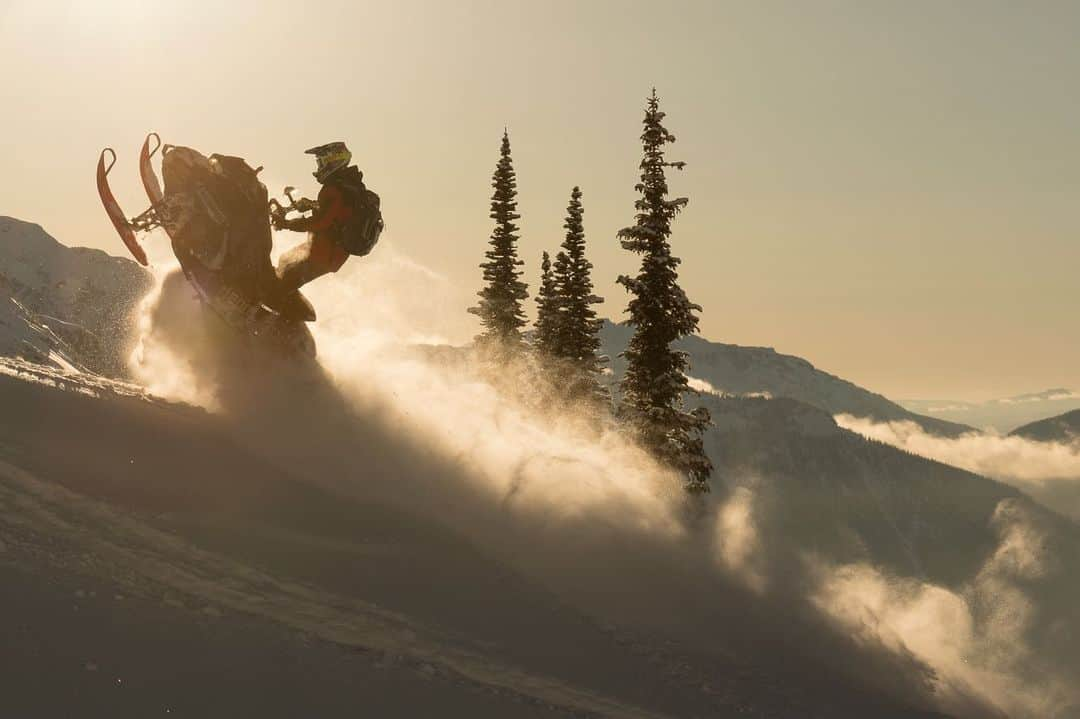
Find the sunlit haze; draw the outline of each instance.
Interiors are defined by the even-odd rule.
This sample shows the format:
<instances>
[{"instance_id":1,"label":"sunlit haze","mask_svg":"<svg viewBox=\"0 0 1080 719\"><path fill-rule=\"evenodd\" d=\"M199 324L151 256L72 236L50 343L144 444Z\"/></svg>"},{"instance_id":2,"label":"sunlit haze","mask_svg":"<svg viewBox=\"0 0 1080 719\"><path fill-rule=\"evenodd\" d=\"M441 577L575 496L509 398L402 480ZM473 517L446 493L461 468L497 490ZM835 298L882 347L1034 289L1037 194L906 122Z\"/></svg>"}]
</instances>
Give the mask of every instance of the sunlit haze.
<instances>
[{"instance_id":1,"label":"sunlit haze","mask_svg":"<svg viewBox=\"0 0 1080 719\"><path fill-rule=\"evenodd\" d=\"M669 177L673 192L691 198L671 237L688 295L703 306L701 334L716 341L773 347L891 397L986 398L1061 386L1080 389L1079 271L1080 263L1079 3L931 2L672 2L661 14L639 2L137 2L133 0L0 0L0 158L0 214L39 223L62 242L124 254L94 194L93 169L102 146L117 148L114 188L129 216L146 208L135 165L140 142L151 129L170 142L248 158L276 195L286 183L314 193L309 146L344 139L381 202L388 227L384 242L460 287L463 311L446 336L463 342L477 329L463 308L480 286L479 264L489 232L490 180L504 126L509 129L518 176L525 278L535 292L541 250L557 248L570 187L582 186L589 251L606 316L621 320L626 297L614 277L635 268L636 258L621 250L614 233L632 222L644 98L655 85L677 140L670 157L688 162L684 172Z\"/></svg>"}]
</instances>

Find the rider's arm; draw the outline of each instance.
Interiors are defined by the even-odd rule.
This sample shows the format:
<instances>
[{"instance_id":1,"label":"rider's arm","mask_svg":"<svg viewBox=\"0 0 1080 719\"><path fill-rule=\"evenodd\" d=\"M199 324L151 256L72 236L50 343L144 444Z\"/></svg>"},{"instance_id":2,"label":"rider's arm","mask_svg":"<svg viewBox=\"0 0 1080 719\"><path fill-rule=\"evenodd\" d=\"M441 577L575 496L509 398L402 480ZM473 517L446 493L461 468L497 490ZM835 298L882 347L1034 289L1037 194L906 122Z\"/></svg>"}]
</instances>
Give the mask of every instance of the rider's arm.
<instances>
[{"instance_id":1,"label":"rider's arm","mask_svg":"<svg viewBox=\"0 0 1080 719\"><path fill-rule=\"evenodd\" d=\"M332 185L324 185L320 190L317 201L318 206L311 217L288 220L282 225L288 229L300 232L307 232L324 230L330 227L336 219L340 217L344 205L341 191Z\"/></svg>"}]
</instances>

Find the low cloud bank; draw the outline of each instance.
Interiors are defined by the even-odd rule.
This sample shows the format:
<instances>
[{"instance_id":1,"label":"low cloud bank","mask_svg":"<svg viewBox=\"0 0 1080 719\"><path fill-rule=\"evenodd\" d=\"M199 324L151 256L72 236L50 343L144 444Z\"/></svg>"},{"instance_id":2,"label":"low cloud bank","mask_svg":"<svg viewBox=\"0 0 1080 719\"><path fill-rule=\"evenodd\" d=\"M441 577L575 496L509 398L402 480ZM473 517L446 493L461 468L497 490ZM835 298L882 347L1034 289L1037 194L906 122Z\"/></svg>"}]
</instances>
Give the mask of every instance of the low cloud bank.
<instances>
[{"instance_id":1,"label":"low cloud bank","mask_svg":"<svg viewBox=\"0 0 1080 719\"><path fill-rule=\"evenodd\" d=\"M758 398L771 399L772 395L769 391L738 393L727 392L717 388L707 380L690 376L687 377L689 388L703 394L710 394L718 397L731 396L736 396L744 398Z\"/></svg>"},{"instance_id":2,"label":"low cloud bank","mask_svg":"<svg viewBox=\"0 0 1080 719\"><path fill-rule=\"evenodd\" d=\"M1008 483L1026 492L1050 508L1080 519L1080 445L1042 442L1021 437L971 433L954 438L945 438L929 434L918 425L909 421L878 422L841 413L834 418L840 426L872 439L892 445L900 449Z\"/></svg>"}]
</instances>

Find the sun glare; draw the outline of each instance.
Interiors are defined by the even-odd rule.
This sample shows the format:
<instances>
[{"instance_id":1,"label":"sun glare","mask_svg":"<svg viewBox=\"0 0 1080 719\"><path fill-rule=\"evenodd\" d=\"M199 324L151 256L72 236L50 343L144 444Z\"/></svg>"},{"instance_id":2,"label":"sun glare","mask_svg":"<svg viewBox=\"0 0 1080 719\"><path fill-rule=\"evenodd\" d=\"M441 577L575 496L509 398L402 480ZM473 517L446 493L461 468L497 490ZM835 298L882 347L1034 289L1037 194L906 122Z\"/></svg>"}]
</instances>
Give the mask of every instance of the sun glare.
<instances>
[{"instance_id":1,"label":"sun glare","mask_svg":"<svg viewBox=\"0 0 1080 719\"><path fill-rule=\"evenodd\" d=\"M50 36L71 39L95 36L106 42L120 39L117 35L126 35L129 30L149 27L172 4L165 2L146 2L142 0L62 0L45 3L28 0L15 0L7 13L14 25L35 29L37 37Z\"/></svg>"}]
</instances>

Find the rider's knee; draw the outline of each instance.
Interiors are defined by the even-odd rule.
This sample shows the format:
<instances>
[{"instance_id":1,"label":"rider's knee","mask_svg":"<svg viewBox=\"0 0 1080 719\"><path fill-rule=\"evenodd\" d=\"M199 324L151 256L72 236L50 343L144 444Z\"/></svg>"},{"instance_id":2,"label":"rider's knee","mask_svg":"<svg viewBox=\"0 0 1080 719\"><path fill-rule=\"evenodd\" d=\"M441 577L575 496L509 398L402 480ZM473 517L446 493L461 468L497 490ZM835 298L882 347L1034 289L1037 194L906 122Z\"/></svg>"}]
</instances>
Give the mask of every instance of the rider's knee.
<instances>
[{"instance_id":1,"label":"rider's knee","mask_svg":"<svg viewBox=\"0 0 1080 719\"><path fill-rule=\"evenodd\" d=\"M309 260L321 270L320 274L338 271L348 258L349 254L335 242L326 237L316 237L309 251Z\"/></svg>"}]
</instances>

